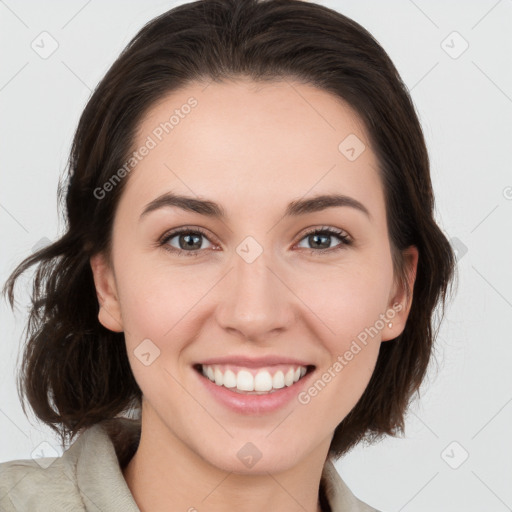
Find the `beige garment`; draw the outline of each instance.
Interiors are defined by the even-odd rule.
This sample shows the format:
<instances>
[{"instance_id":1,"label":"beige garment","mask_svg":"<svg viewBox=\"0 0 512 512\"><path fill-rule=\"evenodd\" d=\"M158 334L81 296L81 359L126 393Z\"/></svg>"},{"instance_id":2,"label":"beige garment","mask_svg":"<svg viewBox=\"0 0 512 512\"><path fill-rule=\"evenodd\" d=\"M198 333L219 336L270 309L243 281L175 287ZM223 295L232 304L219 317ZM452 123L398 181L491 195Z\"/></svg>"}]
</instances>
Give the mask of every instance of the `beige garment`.
<instances>
[{"instance_id":1,"label":"beige garment","mask_svg":"<svg viewBox=\"0 0 512 512\"><path fill-rule=\"evenodd\" d=\"M140 512L124 479L122 470L134 454L140 438L140 421L124 418L117 418L94 425L82 432L75 441L60 457L16 460L0 463L0 512L59 512L63 511L110 512ZM332 512L379 512L356 498L342 480L332 462L328 459L324 466L322 476L322 487Z\"/></svg>"}]
</instances>

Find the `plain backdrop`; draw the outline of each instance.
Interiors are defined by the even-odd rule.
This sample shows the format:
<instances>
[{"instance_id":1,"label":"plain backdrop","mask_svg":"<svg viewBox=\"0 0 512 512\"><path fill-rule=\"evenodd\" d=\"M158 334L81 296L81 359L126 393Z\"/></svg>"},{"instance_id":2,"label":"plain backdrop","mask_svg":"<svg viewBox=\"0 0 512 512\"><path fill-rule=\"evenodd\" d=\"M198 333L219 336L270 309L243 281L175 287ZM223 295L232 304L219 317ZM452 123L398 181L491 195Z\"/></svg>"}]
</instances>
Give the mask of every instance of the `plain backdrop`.
<instances>
[{"instance_id":1,"label":"plain backdrop","mask_svg":"<svg viewBox=\"0 0 512 512\"><path fill-rule=\"evenodd\" d=\"M447 1L342 1L319 2L354 19L371 32L389 54L408 87L417 108L429 148L436 199L436 218L458 252L459 285L457 294L449 307L436 345L437 363L432 365L420 398L408 411L405 438L387 438L373 447L359 446L336 464L340 474L358 497L385 512L462 511L471 512L512 510L512 443L510 433L512 421L511 323L512 313L512 161L511 152L512 104L512 0ZM128 42L146 22L181 2L76 0L65 2L0 0L0 132L1 150L0 221L1 231L0 276L2 285L17 263L46 239L55 240L63 227L56 204L57 183L65 168L74 128L93 89ZM51 430L23 414L16 390L15 375L25 318L29 272L18 287L20 307L14 315L5 301L1 301L0 384L0 462L59 453L59 445Z\"/></svg>"}]
</instances>

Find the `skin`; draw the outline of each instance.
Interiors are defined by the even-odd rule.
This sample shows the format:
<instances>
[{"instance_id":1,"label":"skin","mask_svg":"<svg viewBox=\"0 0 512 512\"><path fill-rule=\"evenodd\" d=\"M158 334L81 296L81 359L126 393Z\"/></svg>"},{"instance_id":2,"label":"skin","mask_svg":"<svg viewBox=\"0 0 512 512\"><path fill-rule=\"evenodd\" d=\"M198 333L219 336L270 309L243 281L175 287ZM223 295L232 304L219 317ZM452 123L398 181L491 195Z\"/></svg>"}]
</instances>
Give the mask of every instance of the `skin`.
<instances>
[{"instance_id":1,"label":"skin","mask_svg":"<svg viewBox=\"0 0 512 512\"><path fill-rule=\"evenodd\" d=\"M259 84L241 78L234 83L190 84L153 105L139 126L134 148L140 147L155 128L193 95L199 103L131 172L114 218L111 267L102 253L90 258L100 305L99 321L111 331L124 331L131 368L143 394L141 443L123 474L141 511L207 510L213 512L233 510L256 511L319 511L318 495L321 473L335 428L352 409L366 387L376 364L380 343L396 338L403 330L411 306L393 273L382 184L377 171L378 165L361 121L352 109L336 97L311 86L287 81ZM253 356L280 355L301 358L316 366L314 381L348 350L354 338L398 302L403 307L386 326L306 405L295 399L277 412L256 416L239 415L213 400L190 365L209 358L234 354ZM215 201L227 211L224 221L174 207L161 208L138 220L146 204L167 191ZM295 217L282 217L289 201L334 192L354 197L368 209L371 217L348 205ZM199 256L179 256L157 246L158 239L169 230L183 226L202 227L209 235L199 239ZM305 233L308 228L336 227L351 237L353 244L346 247L334 234L318 248ZM337 148L348 134L355 134L367 147L355 161L349 161ZM161 354L147 367L133 354L138 345L149 337ZM249 264L235 250L248 235L261 245L263 253ZM252 468L247 468L235 454L250 440L263 455ZM405 254L413 289L418 254L413 246ZM166 244L190 251L178 234ZM342 247L337 251L326 252L324 247Z\"/></svg>"}]
</instances>

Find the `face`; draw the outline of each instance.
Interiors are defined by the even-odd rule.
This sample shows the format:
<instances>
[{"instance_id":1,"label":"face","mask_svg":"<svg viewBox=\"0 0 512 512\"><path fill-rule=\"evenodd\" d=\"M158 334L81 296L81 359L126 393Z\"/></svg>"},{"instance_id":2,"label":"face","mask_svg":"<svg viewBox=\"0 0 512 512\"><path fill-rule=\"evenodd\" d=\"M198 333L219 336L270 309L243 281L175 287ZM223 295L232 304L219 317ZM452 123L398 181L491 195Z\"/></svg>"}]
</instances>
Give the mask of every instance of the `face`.
<instances>
[{"instance_id":1,"label":"face","mask_svg":"<svg viewBox=\"0 0 512 512\"><path fill-rule=\"evenodd\" d=\"M308 85L283 81L262 85L243 80L208 85L194 83L156 103L140 124L133 150L148 148L128 176L113 224L112 267L99 255L90 259L102 308L98 316L102 324L113 331L124 331L130 366L144 396L143 421L211 464L226 471L279 471L293 466L321 449L324 458L335 428L353 408L366 387L374 369L381 342L395 338L403 330L408 310L402 288L395 284L384 199L377 162L361 122L350 107L328 93ZM262 394L237 392L231 385L250 386L251 378L267 390ZM218 363L210 366L216 384L200 373L201 363ZM166 194L191 198L195 204L170 199L154 202ZM308 372L294 384L280 378L301 375L300 365ZM253 470L248 467L245 455L261 457ZM337 200L314 201L323 196L339 196Z\"/></svg>"}]
</instances>

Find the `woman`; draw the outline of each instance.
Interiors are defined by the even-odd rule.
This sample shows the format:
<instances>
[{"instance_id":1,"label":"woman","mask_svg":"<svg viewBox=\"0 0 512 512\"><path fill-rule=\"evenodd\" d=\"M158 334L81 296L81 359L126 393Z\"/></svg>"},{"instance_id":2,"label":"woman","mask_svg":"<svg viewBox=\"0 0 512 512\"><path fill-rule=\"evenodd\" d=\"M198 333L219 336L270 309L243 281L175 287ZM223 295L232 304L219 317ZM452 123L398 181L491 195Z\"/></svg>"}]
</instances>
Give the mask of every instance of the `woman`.
<instances>
[{"instance_id":1,"label":"woman","mask_svg":"<svg viewBox=\"0 0 512 512\"><path fill-rule=\"evenodd\" d=\"M424 378L434 341L433 310L445 298L455 269L452 248L432 217L434 204L426 145L410 96L386 53L364 28L337 12L313 3L290 0L209 0L180 5L149 22L128 45L95 90L80 119L69 160L70 180L65 191L67 231L60 239L24 260L4 287L12 306L15 280L30 266L38 264L20 385L36 415L62 436L62 443L79 436L61 458L1 463L0 504L5 510L188 510L363 511L376 510L356 498L339 477L332 463L363 439L370 440L402 431L407 405Z\"/></svg>"}]
</instances>

